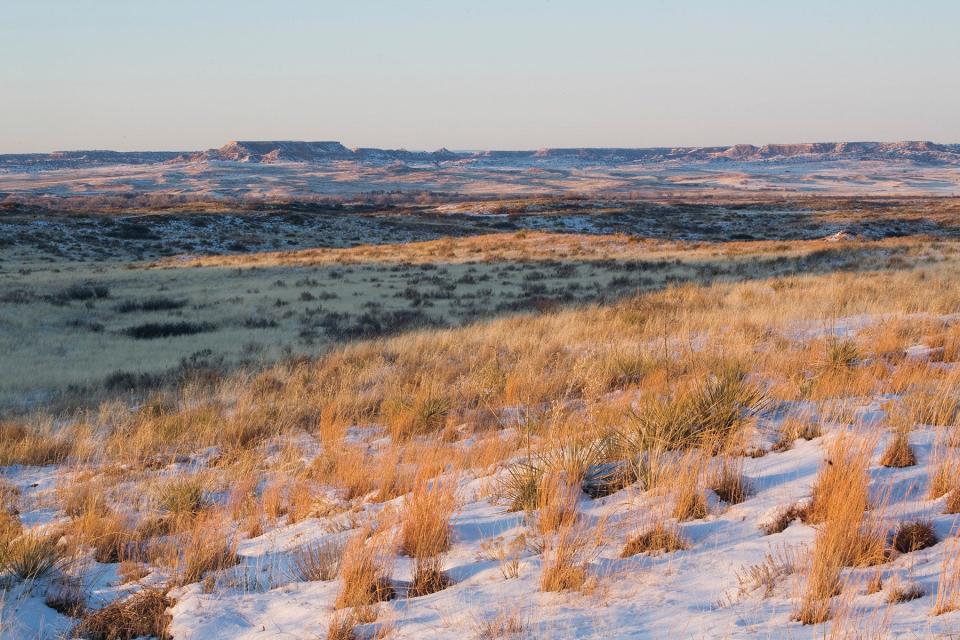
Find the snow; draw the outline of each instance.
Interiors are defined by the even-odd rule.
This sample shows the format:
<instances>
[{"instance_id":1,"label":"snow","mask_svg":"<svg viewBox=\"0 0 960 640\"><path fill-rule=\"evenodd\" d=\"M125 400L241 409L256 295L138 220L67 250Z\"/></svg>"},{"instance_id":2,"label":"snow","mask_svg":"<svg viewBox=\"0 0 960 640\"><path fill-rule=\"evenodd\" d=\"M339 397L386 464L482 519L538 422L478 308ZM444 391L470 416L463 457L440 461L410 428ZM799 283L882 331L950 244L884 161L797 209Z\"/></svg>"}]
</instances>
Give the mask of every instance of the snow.
<instances>
[{"instance_id":1,"label":"snow","mask_svg":"<svg viewBox=\"0 0 960 640\"><path fill-rule=\"evenodd\" d=\"M656 556L618 557L624 540L644 512L644 498L631 488L593 502L584 497L580 506L585 517L594 521L607 519L607 541L591 568L601 578L594 593L540 593L538 586L541 558L525 550L519 578L505 580L496 561L483 552L493 540L510 541L524 532L524 516L477 498L483 478L462 485L460 494L468 500L452 520L456 542L444 567L456 584L445 590L423 597L396 600L381 604L380 620L388 619L397 638L461 638L481 621L507 609L526 619L534 637L650 638L663 636L745 638L768 637L805 637L818 632L791 620L799 584L797 576L788 577L767 597L760 593L738 593L737 571L763 561L765 554L812 543L814 528L796 521L783 532L765 537L759 527L777 508L804 500L823 461L825 436L809 442L800 441L790 450L746 461L745 473L755 491L745 503L725 508L715 499L707 519L681 524L682 535L693 544L689 550ZM287 583L266 591L204 594L196 584L175 595L173 632L175 638L315 638L324 634L340 584L337 580L326 583ZM872 469L872 485L876 495L885 495L887 518L931 518L941 539L953 531L955 517L942 515L942 500L925 500L926 468L933 444L934 431L915 431L911 439L921 464L907 469ZM946 632L960 623L958 614L929 617L945 545L902 556L884 567L885 582L894 575L917 582L928 595L897 605L897 615L889 622L893 637L916 637L917 632ZM319 539L315 532L324 530L321 521L312 520L276 530L241 547L246 563L271 566L292 540ZM868 615L885 611L883 594L857 596L854 604ZM410 560L399 559L392 578L399 582L410 578ZM857 570L849 573L865 580L870 570Z\"/></svg>"},{"instance_id":2,"label":"snow","mask_svg":"<svg viewBox=\"0 0 960 640\"><path fill-rule=\"evenodd\" d=\"M381 603L378 622L361 628L371 632L376 625L390 625L396 638L461 639L481 622L507 610L525 620L534 637L653 638L664 636L744 638L805 637L818 632L791 620L800 584L799 575L785 576L771 593L741 591L736 573L763 561L766 554L792 549L798 552L813 541L815 529L797 521L781 533L765 536L760 528L779 508L805 500L823 459L828 434L811 441L798 440L792 449L746 460L744 472L754 491L744 503L728 507L713 497L709 517L678 525L691 546L688 550L655 556L618 557L625 539L650 513L649 499L633 487L594 501L582 496L581 511L588 522L606 521L605 542L590 569L600 580L590 593L541 593L538 586L542 557L527 549L520 554L520 576L506 580L493 551L497 544L507 545L525 532L524 517L484 498L492 477L463 478L457 493L463 504L452 520L455 543L444 564L454 586L427 596ZM180 639L315 638L324 636L341 582L297 582L289 569L290 553L299 546L351 535L328 518L311 518L240 542L241 565L222 574L211 594L197 583L174 590L172 637ZM872 468L872 489L888 521L922 518L932 519L941 540L955 532L955 517L943 515L943 500L926 500L926 480L936 432L919 428L910 435L919 465L903 469ZM885 584L895 575L902 584L918 584L927 595L898 605L889 624L892 637L914 638L917 634L946 633L960 624L960 613L930 617L945 546L942 542L932 548L901 556L883 567ZM74 622L43 605L48 580L14 585L4 593L2 639L52 637L69 629ZM15 467L5 469L3 476L30 496L53 489L56 469ZM125 591L117 587L116 566L98 565L90 587L101 606ZM860 594L853 603L867 615L884 615L884 594ZM400 588L411 576L411 560L399 557L391 575ZM24 522L40 527L52 517L46 508L23 512ZM864 582L874 569L850 569L849 575ZM879 399L862 405L865 415L876 409ZM878 442L877 456L887 442Z\"/></svg>"}]
</instances>

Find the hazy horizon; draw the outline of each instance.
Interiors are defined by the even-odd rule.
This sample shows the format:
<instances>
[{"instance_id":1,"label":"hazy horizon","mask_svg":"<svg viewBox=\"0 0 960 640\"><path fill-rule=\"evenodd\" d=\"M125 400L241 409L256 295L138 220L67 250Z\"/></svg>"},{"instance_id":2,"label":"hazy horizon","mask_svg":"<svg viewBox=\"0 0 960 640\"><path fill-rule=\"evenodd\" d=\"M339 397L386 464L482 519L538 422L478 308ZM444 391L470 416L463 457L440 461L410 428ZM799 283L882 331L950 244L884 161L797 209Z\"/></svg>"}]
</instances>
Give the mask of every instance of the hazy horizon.
<instances>
[{"instance_id":1,"label":"hazy horizon","mask_svg":"<svg viewBox=\"0 0 960 640\"><path fill-rule=\"evenodd\" d=\"M923 2L817 2L780 6L749 0L728 3L608 2L589 6L565 0L483 4L414 2L318 3L291 0L266 7L254 2L148 3L9 0L0 27L0 55L14 63L0 66L0 82L8 99L0 101L0 154L80 149L147 150L196 150L218 147L230 140L337 140L348 146L420 149L533 149L547 147L666 147L840 141L930 140L942 143L960 142L960 87L948 80L960 63L960 44L952 30L960 21L960 5L939 0Z\"/></svg>"},{"instance_id":2,"label":"hazy horizon","mask_svg":"<svg viewBox=\"0 0 960 640\"><path fill-rule=\"evenodd\" d=\"M427 152L445 149L454 153L476 153L488 151L534 151L545 148L558 149L568 148L585 149L595 149L694 148L723 148L743 144L749 144L758 148L767 145L788 145L850 143L872 143L891 144L901 142L928 142L944 145L956 145L960 142L937 140L830 140L774 141L762 143L745 143L739 142L717 145L653 145L644 147L619 145L583 145L576 147L564 146L513 148L480 148L468 149L452 148L446 145L428 148L415 146L401 147L388 147L381 145L354 145L342 140L315 140L302 138L270 139L234 138L214 147L192 148L111 148L103 147L63 148L29 152L4 152L0 151L0 155L10 155L81 152L88 151L113 151L134 153L167 152L199 152L222 147L231 142L338 142L349 149L374 148L391 150L422 151Z\"/></svg>"}]
</instances>

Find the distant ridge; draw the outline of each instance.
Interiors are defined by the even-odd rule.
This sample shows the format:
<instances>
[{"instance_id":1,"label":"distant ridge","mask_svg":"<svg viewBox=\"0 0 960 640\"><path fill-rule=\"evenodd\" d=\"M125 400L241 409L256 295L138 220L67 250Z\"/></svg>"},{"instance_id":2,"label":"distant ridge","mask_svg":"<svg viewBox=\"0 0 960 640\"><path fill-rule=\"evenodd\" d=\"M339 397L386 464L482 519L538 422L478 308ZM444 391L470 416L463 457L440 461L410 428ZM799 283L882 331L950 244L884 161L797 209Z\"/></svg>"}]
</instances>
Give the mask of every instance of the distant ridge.
<instances>
[{"instance_id":1,"label":"distant ridge","mask_svg":"<svg viewBox=\"0 0 960 640\"><path fill-rule=\"evenodd\" d=\"M306 163L349 161L371 163L435 163L450 162L490 164L569 162L614 164L637 162L661 163L706 162L788 162L846 160L907 160L912 162L960 165L960 144L940 144L928 141L874 142L837 142L753 145L747 144L711 147L597 148L551 148L521 151L505 151L453 152L444 148L434 151L410 151L403 149L349 148L336 141L231 141L219 148L196 152L150 151L146 152L88 151L64 151L47 154L16 154L0 155L0 169L48 169L121 164L147 164L171 162Z\"/></svg>"},{"instance_id":2,"label":"distant ridge","mask_svg":"<svg viewBox=\"0 0 960 640\"><path fill-rule=\"evenodd\" d=\"M408 161L424 161L431 162L457 159L461 156L444 149L433 152L364 148L350 149L336 141L231 141L222 147L188 155L188 159L194 161L224 161L265 163L288 162L321 162L335 160Z\"/></svg>"}]
</instances>

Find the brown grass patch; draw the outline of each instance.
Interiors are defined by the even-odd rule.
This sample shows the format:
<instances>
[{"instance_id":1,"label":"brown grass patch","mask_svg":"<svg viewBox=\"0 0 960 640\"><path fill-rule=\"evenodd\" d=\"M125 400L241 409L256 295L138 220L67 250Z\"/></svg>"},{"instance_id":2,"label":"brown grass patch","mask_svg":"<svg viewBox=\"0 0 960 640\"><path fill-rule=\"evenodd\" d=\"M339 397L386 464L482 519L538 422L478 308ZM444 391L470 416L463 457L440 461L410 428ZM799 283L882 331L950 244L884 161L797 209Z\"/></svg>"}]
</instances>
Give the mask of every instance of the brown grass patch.
<instances>
[{"instance_id":1,"label":"brown grass patch","mask_svg":"<svg viewBox=\"0 0 960 640\"><path fill-rule=\"evenodd\" d=\"M154 589L145 589L125 600L115 602L99 610L86 615L72 631L70 636L94 640L131 640L142 637L155 637L165 640L170 638L167 629L171 619L166 610L174 604L164 591Z\"/></svg>"},{"instance_id":2,"label":"brown grass patch","mask_svg":"<svg viewBox=\"0 0 960 640\"><path fill-rule=\"evenodd\" d=\"M786 505L779 507L774 516L764 523L761 529L765 535L771 535L782 532L788 528L794 521L806 519L809 506L807 505L796 504Z\"/></svg>"},{"instance_id":3,"label":"brown grass patch","mask_svg":"<svg viewBox=\"0 0 960 640\"><path fill-rule=\"evenodd\" d=\"M935 532L932 522L928 520L918 520L899 524L893 536L892 547L901 553L908 553L927 548L937 544L939 540Z\"/></svg>"},{"instance_id":4,"label":"brown grass patch","mask_svg":"<svg viewBox=\"0 0 960 640\"><path fill-rule=\"evenodd\" d=\"M690 544L682 537L678 528L662 523L657 523L648 529L629 539L625 545L620 555L624 558L633 556L642 553L668 553L688 549Z\"/></svg>"},{"instance_id":5,"label":"brown grass patch","mask_svg":"<svg viewBox=\"0 0 960 640\"><path fill-rule=\"evenodd\" d=\"M445 589L451 585L452 581L442 570L441 558L436 557L429 557L425 558L418 558L415 563L413 579L408 591L408 597L417 597L430 594Z\"/></svg>"}]
</instances>

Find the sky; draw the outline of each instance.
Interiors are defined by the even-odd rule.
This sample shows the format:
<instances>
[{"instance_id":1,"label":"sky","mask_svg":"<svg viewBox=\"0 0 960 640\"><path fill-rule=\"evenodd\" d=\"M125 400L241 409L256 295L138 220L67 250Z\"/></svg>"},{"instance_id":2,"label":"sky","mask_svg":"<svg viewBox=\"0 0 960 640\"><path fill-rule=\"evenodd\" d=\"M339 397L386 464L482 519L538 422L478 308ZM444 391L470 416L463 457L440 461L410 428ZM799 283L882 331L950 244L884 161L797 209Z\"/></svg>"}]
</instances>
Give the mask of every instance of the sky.
<instances>
[{"instance_id":1,"label":"sky","mask_svg":"<svg viewBox=\"0 0 960 640\"><path fill-rule=\"evenodd\" d=\"M421 149L520 149L583 146L698 146L743 143L921 139L960 143L960 3L952 0L872 1L832 0L582 0L402 0L0 0L0 154L74 149L191 150L217 147L232 139L338 140L349 146Z\"/></svg>"}]
</instances>

